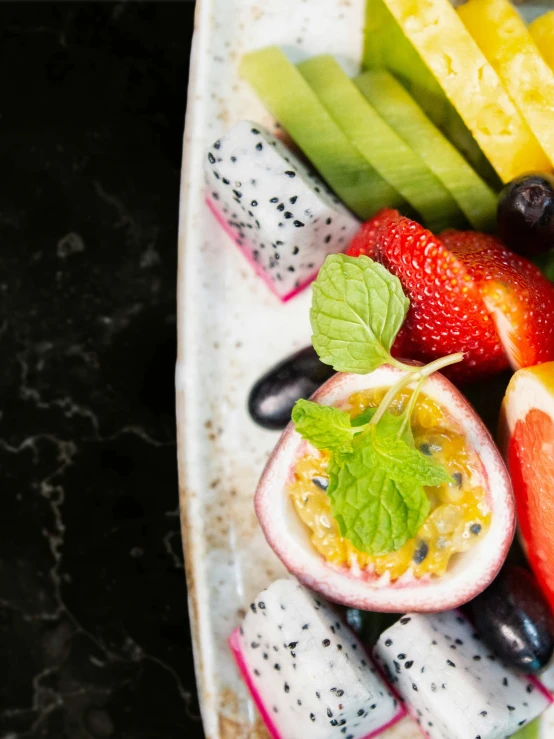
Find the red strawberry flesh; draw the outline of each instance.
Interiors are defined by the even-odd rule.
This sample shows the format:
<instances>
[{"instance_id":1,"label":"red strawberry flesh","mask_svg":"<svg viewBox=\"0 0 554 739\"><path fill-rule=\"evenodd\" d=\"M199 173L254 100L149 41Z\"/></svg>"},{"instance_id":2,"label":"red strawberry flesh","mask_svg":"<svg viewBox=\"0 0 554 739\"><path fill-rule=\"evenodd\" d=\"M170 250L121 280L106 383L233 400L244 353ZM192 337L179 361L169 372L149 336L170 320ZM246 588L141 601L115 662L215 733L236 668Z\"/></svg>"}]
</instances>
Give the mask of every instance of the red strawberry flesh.
<instances>
[{"instance_id":1,"label":"red strawberry flesh","mask_svg":"<svg viewBox=\"0 0 554 739\"><path fill-rule=\"evenodd\" d=\"M439 236L447 249L464 264L468 273L479 286L484 303L493 319L511 365L515 369L536 365L554 359L554 287L531 262L509 250L496 237L472 232L460 232L449 230Z\"/></svg>"},{"instance_id":2,"label":"red strawberry flesh","mask_svg":"<svg viewBox=\"0 0 554 739\"><path fill-rule=\"evenodd\" d=\"M425 362L463 350L466 356L463 362L450 368L448 374L458 382L478 379L495 373L507 367L508 362L494 324L481 296L479 286L462 261L447 249L437 237L417 223L392 210L383 210L363 228L353 241L348 254L355 256L366 254L380 263L399 278L411 304L404 328L394 348L394 353Z\"/></svg>"}]
</instances>

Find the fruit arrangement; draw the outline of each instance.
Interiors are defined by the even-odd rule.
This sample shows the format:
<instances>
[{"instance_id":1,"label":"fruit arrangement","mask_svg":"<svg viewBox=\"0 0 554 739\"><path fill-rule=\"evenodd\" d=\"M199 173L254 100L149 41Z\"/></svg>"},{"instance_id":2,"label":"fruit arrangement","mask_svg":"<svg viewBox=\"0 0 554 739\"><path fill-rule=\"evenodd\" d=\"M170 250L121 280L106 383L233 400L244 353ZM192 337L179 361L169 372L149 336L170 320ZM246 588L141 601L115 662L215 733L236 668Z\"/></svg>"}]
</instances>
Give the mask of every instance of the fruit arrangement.
<instances>
[{"instance_id":1,"label":"fruit arrangement","mask_svg":"<svg viewBox=\"0 0 554 739\"><path fill-rule=\"evenodd\" d=\"M252 421L269 430L284 430L261 477L255 496L256 515L268 542L294 579L276 581L255 599L228 643L272 738L362 739L384 733L398 722L433 739L538 739L541 714L549 710L554 637L554 285L550 279L554 246L554 10L527 26L509 0L470 0L456 9L446 0L367 0L363 69L352 79L334 57L323 55L293 63L279 47L262 48L243 55L239 72L281 126L275 133L254 121L240 121L205 152L206 202L214 216L276 297L285 303L311 284L312 345L283 360L254 384L247 402ZM466 396L487 398L494 383L506 390L498 427L488 429Z\"/></svg>"}]
</instances>

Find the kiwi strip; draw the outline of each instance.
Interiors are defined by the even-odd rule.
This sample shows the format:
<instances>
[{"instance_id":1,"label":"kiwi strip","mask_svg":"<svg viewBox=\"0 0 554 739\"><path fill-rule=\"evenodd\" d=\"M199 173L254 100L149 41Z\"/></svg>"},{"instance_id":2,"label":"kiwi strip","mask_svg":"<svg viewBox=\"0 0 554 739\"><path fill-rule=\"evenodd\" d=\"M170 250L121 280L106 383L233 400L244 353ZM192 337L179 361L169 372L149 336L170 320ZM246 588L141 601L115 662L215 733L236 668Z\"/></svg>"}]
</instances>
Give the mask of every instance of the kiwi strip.
<instances>
[{"instance_id":1,"label":"kiwi strip","mask_svg":"<svg viewBox=\"0 0 554 739\"><path fill-rule=\"evenodd\" d=\"M406 214L411 212L405 200L364 158L352 144L321 103L306 81L282 51L276 47L269 47L244 55L240 65L240 74L253 88L267 108L288 133L335 193L356 214L363 219L369 218L382 207L393 207Z\"/></svg>"},{"instance_id":2,"label":"kiwi strip","mask_svg":"<svg viewBox=\"0 0 554 739\"><path fill-rule=\"evenodd\" d=\"M495 229L497 199L495 193L475 171L458 151L446 138L403 87L390 73L383 69L367 71L355 79L357 87L379 114L421 158L452 195L473 228L479 231L491 232Z\"/></svg>"},{"instance_id":3,"label":"kiwi strip","mask_svg":"<svg viewBox=\"0 0 554 739\"><path fill-rule=\"evenodd\" d=\"M466 223L460 209L448 191L416 152L386 123L362 94L333 57L324 55L307 60L298 65L298 69L327 110L361 154L416 210L421 216L425 225L434 233L449 227L458 227Z\"/></svg>"}]
</instances>

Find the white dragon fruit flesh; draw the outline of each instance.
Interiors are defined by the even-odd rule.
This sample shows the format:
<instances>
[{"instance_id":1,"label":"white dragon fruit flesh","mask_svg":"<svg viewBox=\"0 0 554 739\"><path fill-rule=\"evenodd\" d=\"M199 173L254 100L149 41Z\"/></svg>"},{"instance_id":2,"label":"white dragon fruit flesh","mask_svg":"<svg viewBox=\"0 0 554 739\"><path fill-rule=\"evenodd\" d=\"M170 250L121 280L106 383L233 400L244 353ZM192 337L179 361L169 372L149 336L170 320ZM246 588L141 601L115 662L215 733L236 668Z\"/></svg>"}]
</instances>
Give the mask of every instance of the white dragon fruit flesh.
<instances>
[{"instance_id":1,"label":"white dragon fruit flesh","mask_svg":"<svg viewBox=\"0 0 554 739\"><path fill-rule=\"evenodd\" d=\"M504 739L513 735L522 727L545 711L551 703L550 695L536 679L513 673L483 644L469 621L457 610L433 615L408 614L382 634L375 648L375 656L424 733L431 739Z\"/></svg>"},{"instance_id":2,"label":"white dragon fruit flesh","mask_svg":"<svg viewBox=\"0 0 554 739\"><path fill-rule=\"evenodd\" d=\"M405 715L405 710L387 688L359 641L338 616L334 608L295 581L285 579L276 581L253 602L240 628L233 633L229 641L239 668L273 739L366 739L375 736Z\"/></svg>"},{"instance_id":3,"label":"white dragon fruit flesh","mask_svg":"<svg viewBox=\"0 0 554 739\"><path fill-rule=\"evenodd\" d=\"M359 227L359 223L318 178L311 174L299 159L268 131L258 124L242 120L207 151L204 161L208 204L221 224L241 249L258 274L281 300L286 301L305 287L315 278L327 255L343 251Z\"/></svg>"}]
</instances>

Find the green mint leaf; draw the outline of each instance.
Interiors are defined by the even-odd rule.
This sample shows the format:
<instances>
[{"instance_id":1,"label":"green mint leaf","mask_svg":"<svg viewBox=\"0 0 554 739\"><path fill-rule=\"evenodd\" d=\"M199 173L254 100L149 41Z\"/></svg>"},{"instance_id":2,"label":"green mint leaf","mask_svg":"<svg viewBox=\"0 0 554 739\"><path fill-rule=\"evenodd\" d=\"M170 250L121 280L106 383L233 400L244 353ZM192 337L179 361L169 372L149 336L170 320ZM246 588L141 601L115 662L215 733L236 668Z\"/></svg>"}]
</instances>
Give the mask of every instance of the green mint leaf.
<instances>
[{"instance_id":1,"label":"green mint leaf","mask_svg":"<svg viewBox=\"0 0 554 739\"><path fill-rule=\"evenodd\" d=\"M339 464L333 460L329 467L330 481L328 492L330 498L332 515L338 522L342 536L350 540L357 549L375 555L384 554L399 549L409 539L414 537L429 513L429 501L422 486L408 481L394 481L385 468L379 465L378 458L372 443L372 435L367 435L356 451Z\"/></svg>"},{"instance_id":2,"label":"green mint leaf","mask_svg":"<svg viewBox=\"0 0 554 739\"><path fill-rule=\"evenodd\" d=\"M373 417L377 411L377 407L370 407L365 410L358 416L352 419L351 424L354 427L358 427L366 425Z\"/></svg>"},{"instance_id":3,"label":"green mint leaf","mask_svg":"<svg viewBox=\"0 0 554 739\"><path fill-rule=\"evenodd\" d=\"M396 415L387 411L376 425L371 424L352 440L352 452L347 456L333 457L329 466L330 485L327 492L330 498L332 514L337 521L342 535L353 543L359 550L375 555L397 550L407 541L415 536L429 514L430 506L424 487L452 481L444 468L423 455L414 447L409 424L404 424L404 415Z\"/></svg>"},{"instance_id":4,"label":"green mint leaf","mask_svg":"<svg viewBox=\"0 0 554 739\"><path fill-rule=\"evenodd\" d=\"M318 449L346 453L352 451L352 442L355 432L351 424L350 415L332 406L324 406L301 398L295 405L292 412L292 420L298 433Z\"/></svg>"},{"instance_id":5,"label":"green mint leaf","mask_svg":"<svg viewBox=\"0 0 554 739\"><path fill-rule=\"evenodd\" d=\"M313 286L312 308L310 314L313 336L313 346L323 362L332 366L338 371L364 374L374 370L391 359L390 350L409 308L409 301L404 294L399 280L379 264L364 256L355 258L340 254L328 256Z\"/></svg>"},{"instance_id":6,"label":"green mint leaf","mask_svg":"<svg viewBox=\"0 0 554 739\"><path fill-rule=\"evenodd\" d=\"M406 416L405 412L399 415L386 411L380 420L377 426L380 435L384 437L389 436L398 437L402 439L409 445L413 447L414 442L410 419L406 420Z\"/></svg>"},{"instance_id":7,"label":"green mint leaf","mask_svg":"<svg viewBox=\"0 0 554 739\"><path fill-rule=\"evenodd\" d=\"M386 470L389 476L397 482L405 482L425 486L435 486L445 482L452 482L452 478L443 467L424 455L411 444L411 428L407 437L405 429L402 437L398 437L402 422L404 416L396 416L387 411L376 426L371 428L373 449L376 456L376 464ZM405 424L409 430L409 424Z\"/></svg>"}]
</instances>

